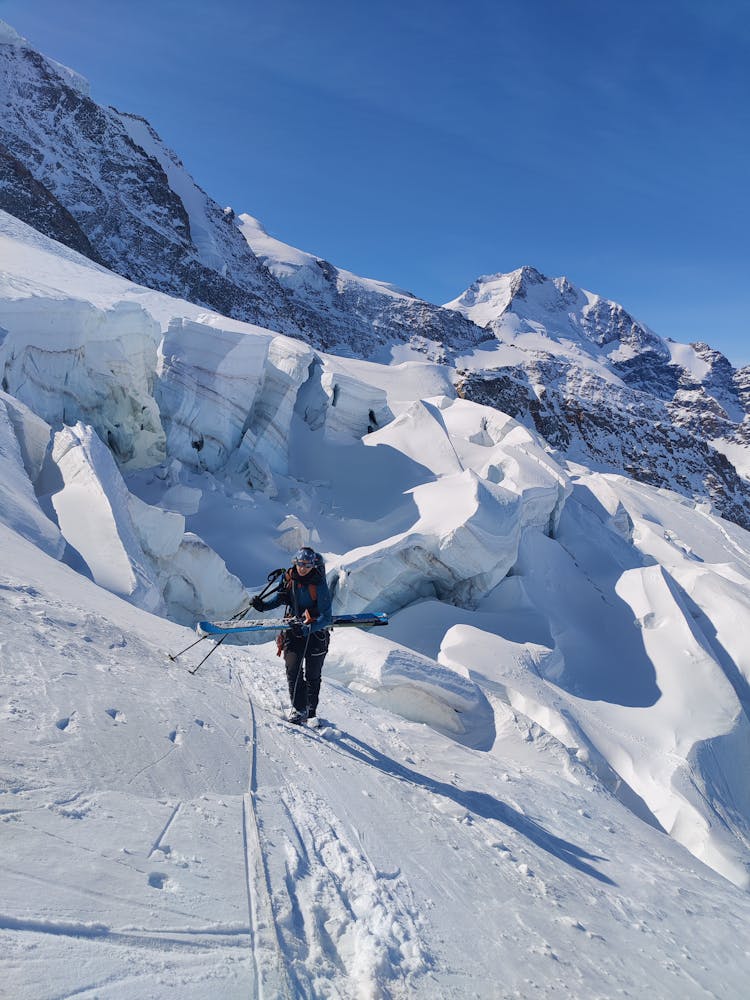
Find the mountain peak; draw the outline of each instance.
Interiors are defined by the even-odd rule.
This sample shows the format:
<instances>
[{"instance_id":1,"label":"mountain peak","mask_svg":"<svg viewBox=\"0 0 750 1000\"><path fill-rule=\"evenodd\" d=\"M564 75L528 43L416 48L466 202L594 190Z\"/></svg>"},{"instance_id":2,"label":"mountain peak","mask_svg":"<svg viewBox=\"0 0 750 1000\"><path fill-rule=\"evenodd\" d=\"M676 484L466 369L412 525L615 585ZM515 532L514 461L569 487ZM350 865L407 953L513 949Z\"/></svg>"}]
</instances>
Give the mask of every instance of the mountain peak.
<instances>
[{"instance_id":1,"label":"mountain peak","mask_svg":"<svg viewBox=\"0 0 750 1000\"><path fill-rule=\"evenodd\" d=\"M512 292L514 296L521 297L525 297L528 289L534 286L540 285L549 280L548 278L531 265L525 265L510 274Z\"/></svg>"},{"instance_id":2,"label":"mountain peak","mask_svg":"<svg viewBox=\"0 0 750 1000\"><path fill-rule=\"evenodd\" d=\"M549 278L532 266L526 265L507 274L500 273L480 277L461 295L445 306L459 312L479 326L493 330L498 339L514 341L521 335L532 335L535 349L554 350L551 345L542 347L539 341L541 335L546 341L572 344L598 356L599 349L614 345L618 351L624 348L627 354L648 350L665 357L670 354L661 338L636 321L621 305L578 287L566 277Z\"/></svg>"},{"instance_id":3,"label":"mountain peak","mask_svg":"<svg viewBox=\"0 0 750 1000\"><path fill-rule=\"evenodd\" d=\"M0 47L13 48L21 51L27 58L37 59L41 58L56 75L61 78L64 84L86 97L90 97L90 86L88 80L74 70L38 52L31 43L6 22L0 20Z\"/></svg>"},{"instance_id":4,"label":"mountain peak","mask_svg":"<svg viewBox=\"0 0 750 1000\"><path fill-rule=\"evenodd\" d=\"M18 47L30 47L28 40L19 34L13 27L3 20L0 20L0 45L8 45Z\"/></svg>"}]
</instances>

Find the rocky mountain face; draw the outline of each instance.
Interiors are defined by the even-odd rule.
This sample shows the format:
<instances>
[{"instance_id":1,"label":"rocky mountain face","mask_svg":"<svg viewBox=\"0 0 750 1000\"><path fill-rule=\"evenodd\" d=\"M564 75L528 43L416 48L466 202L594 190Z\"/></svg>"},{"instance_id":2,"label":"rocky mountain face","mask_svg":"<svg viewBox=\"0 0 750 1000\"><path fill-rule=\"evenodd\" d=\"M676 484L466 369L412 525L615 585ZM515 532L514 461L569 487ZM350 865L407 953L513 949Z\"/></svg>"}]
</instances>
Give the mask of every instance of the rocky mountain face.
<instances>
[{"instance_id":1,"label":"rocky mountain face","mask_svg":"<svg viewBox=\"0 0 750 1000\"><path fill-rule=\"evenodd\" d=\"M621 306L575 287L565 278L548 279L529 266L515 272L481 278L449 305L514 346L513 364L485 362L474 368L470 359L458 376L457 389L463 397L498 407L539 432L563 455L604 470L623 471L640 481L693 496L706 496L724 516L750 528L750 489L729 456L737 446L743 452L750 439L750 396L747 369L736 371L722 354L705 344L677 345L662 339L630 316Z\"/></svg>"},{"instance_id":2,"label":"rocky mountain face","mask_svg":"<svg viewBox=\"0 0 750 1000\"><path fill-rule=\"evenodd\" d=\"M441 308L385 282L364 278L271 237L257 220L220 207L198 185L145 119L96 104L81 76L38 53L11 29L0 24L0 206L55 239L139 283L303 340L319 351L389 362L400 344L454 369L459 394L506 411L542 433L559 454L694 496L707 496L725 516L750 527L750 501L746 477L750 468L750 367L736 372L726 358L705 344L679 345L666 341L634 318L620 305L578 288L565 278L549 279L531 267L480 278L459 297Z\"/></svg>"},{"instance_id":3,"label":"rocky mountain face","mask_svg":"<svg viewBox=\"0 0 750 1000\"><path fill-rule=\"evenodd\" d=\"M531 358L521 364L477 372L466 372L460 377L456 387L461 397L502 410L543 435L551 446L566 457L600 471L624 472L637 481L674 490L691 497L705 495L720 514L750 530L750 490L729 459L708 443L705 418L711 397L706 397L705 405L694 412L684 405L668 404L657 397L611 382L593 372L548 355Z\"/></svg>"},{"instance_id":4,"label":"rocky mountain face","mask_svg":"<svg viewBox=\"0 0 750 1000\"><path fill-rule=\"evenodd\" d=\"M323 259L288 245L269 235L258 220L247 214L238 216L237 223L249 245L300 307L315 314L320 329L318 335L322 344L331 352L389 361L394 344L406 344L433 360L448 364L458 353L495 339L492 332L484 330L457 311L433 305L389 283L362 277L340 268Z\"/></svg>"},{"instance_id":5,"label":"rocky mountain face","mask_svg":"<svg viewBox=\"0 0 750 1000\"><path fill-rule=\"evenodd\" d=\"M89 95L86 80L40 54L6 25L0 28L0 205L6 210L136 282L214 309L218 312L306 340L318 348L369 357L395 342L414 344L435 357L444 357L452 344L471 345L485 336L463 317L405 294L396 296L380 292L373 282L343 281L337 268L319 259L311 267L317 281L317 295L309 296L310 289L284 285L256 256L231 211L223 209L199 187L145 119L96 104Z\"/></svg>"},{"instance_id":6,"label":"rocky mountain face","mask_svg":"<svg viewBox=\"0 0 750 1000\"><path fill-rule=\"evenodd\" d=\"M33 50L21 38L0 32L0 147L3 151L0 178L7 193L3 207L25 219L40 219L51 204L56 210L42 231L105 263L111 269L135 281L201 303L222 313L301 334L282 289L257 259L222 210L205 193L192 218L180 196L173 190L162 164L131 137L135 119L99 105L89 97L85 81ZM210 263L197 241L194 226L202 224L204 239L218 250ZM72 218L74 225L60 226L60 207ZM36 184L20 183L25 169Z\"/></svg>"},{"instance_id":7,"label":"rocky mountain face","mask_svg":"<svg viewBox=\"0 0 750 1000\"><path fill-rule=\"evenodd\" d=\"M73 217L47 189L43 184L36 180L28 169L14 157L6 147L0 145L0 207L53 239L63 243L82 254L100 263L100 259L90 242Z\"/></svg>"},{"instance_id":8,"label":"rocky mountain face","mask_svg":"<svg viewBox=\"0 0 750 1000\"><path fill-rule=\"evenodd\" d=\"M742 407L746 413L750 413L750 366L746 366L735 371L732 380L733 385L737 391L737 396ZM742 424L738 427L735 433L735 440L744 444L750 445L750 422L744 420Z\"/></svg>"}]
</instances>

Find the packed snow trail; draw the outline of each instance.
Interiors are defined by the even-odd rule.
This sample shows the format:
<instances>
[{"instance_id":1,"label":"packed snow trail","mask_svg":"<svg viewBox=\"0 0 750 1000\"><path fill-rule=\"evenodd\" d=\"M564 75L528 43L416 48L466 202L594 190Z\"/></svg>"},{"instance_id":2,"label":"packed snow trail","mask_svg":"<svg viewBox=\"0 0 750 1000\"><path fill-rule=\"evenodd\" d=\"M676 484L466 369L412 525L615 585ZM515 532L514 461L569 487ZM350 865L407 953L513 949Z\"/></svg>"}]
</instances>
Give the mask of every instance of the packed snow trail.
<instances>
[{"instance_id":1,"label":"packed snow trail","mask_svg":"<svg viewBox=\"0 0 750 1000\"><path fill-rule=\"evenodd\" d=\"M302 727L295 730L280 719L280 690L268 674L260 674L255 663L252 678L239 674L250 703L256 737L251 789L269 884L273 888L277 930L285 951L296 997L407 996L418 993L420 976L433 963L420 938L421 921L410 890L398 871L381 871L365 849L365 833L354 823L342 826L340 812L331 806L329 769L343 766L329 759L338 750L327 742L345 735L328 724L319 734ZM258 686L269 707L253 709L253 688ZM351 985L340 984L342 973ZM269 847L283 845L283 850L271 851ZM315 778L319 768L324 780Z\"/></svg>"},{"instance_id":2,"label":"packed snow trail","mask_svg":"<svg viewBox=\"0 0 750 1000\"><path fill-rule=\"evenodd\" d=\"M665 836L639 822L551 737L494 698L496 742L488 751L478 751L371 705L331 679L324 682L321 712L334 723L318 734L281 721L287 683L272 646L221 648L196 677L166 659L166 651L183 647L188 633L107 593L0 525L0 584L3 750L0 826L3 899L0 908L0 979L14 1000L49 1000L81 995L117 1000L138 996L202 998L318 997L364 1000L423 998L644 995L724 998L742 994L750 961L735 935L750 917L750 899Z\"/></svg>"}]
</instances>

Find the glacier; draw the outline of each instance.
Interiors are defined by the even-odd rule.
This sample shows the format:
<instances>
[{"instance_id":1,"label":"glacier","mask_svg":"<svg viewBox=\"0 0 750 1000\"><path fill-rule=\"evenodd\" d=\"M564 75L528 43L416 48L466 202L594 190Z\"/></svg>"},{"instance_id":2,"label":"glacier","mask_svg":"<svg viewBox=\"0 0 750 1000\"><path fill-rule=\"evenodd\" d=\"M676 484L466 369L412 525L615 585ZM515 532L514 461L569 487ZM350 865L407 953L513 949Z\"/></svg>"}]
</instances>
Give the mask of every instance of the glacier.
<instances>
[{"instance_id":1,"label":"glacier","mask_svg":"<svg viewBox=\"0 0 750 1000\"><path fill-rule=\"evenodd\" d=\"M746 534L699 503L562 460L537 433L496 409L461 398L436 376L430 360L391 367L330 356L273 331L227 321L108 277L97 266L46 243L6 216L5 237L34 254L39 273L52 277L60 259L59 283L31 286L23 275L9 270L0 318L6 413L4 446L12 460L14 505L4 518L26 537L140 608L181 622L236 613L269 568L284 564L295 545L313 542L325 555L337 609L390 611L394 635L404 653L374 653L369 675L349 638L335 657L338 678L377 704L407 705L406 714L481 746L493 731L482 696L459 704L407 678L428 670L419 656L473 677L478 669L455 651L458 635L486 635L487 654L466 640L478 665L491 650L533 672L518 691L484 670L481 686L496 685L506 705L549 729L574 753L595 761L610 790L738 884L747 885L747 813L697 789L724 785L731 802L742 801L742 788L717 772L707 745L747 747L746 688L750 667L725 622L748 614ZM656 667L684 655L696 678L706 672L695 729L684 728L690 713ZM631 742L649 715L648 727L676 734L649 747L646 758L635 757ZM670 641L663 651L650 641L663 633ZM420 606L430 622L426 641Z\"/></svg>"},{"instance_id":2,"label":"glacier","mask_svg":"<svg viewBox=\"0 0 750 1000\"><path fill-rule=\"evenodd\" d=\"M94 104L86 82L0 23L0 81L12 98L0 129L3 210L0 214L0 714L5 738L0 780L3 888L0 974L18 1000L72 996L297 997L363 998L533 996L740 996L750 967L738 930L750 917L750 655L750 543L747 484L748 377L707 345L666 342L616 304L531 268L481 278L453 302L436 307L389 283L361 277L271 237L254 217L218 208L144 119ZM191 630L197 618L226 618L240 611L303 543L324 554L336 611L388 610L391 624L379 631L334 630L324 673L321 730L292 729L281 720L288 692L274 642L207 644ZM66 165L56 173L45 153L55 149Z\"/></svg>"}]
</instances>

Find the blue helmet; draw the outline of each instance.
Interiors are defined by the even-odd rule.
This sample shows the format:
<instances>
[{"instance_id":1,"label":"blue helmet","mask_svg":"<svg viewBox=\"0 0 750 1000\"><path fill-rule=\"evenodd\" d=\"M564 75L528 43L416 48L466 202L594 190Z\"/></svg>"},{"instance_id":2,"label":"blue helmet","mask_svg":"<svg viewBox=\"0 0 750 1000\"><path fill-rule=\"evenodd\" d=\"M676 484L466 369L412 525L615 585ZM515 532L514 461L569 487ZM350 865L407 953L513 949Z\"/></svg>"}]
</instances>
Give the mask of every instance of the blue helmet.
<instances>
[{"instance_id":1,"label":"blue helmet","mask_svg":"<svg viewBox=\"0 0 750 1000\"><path fill-rule=\"evenodd\" d=\"M298 565L313 567L317 565L320 558L314 550L308 547L303 547L298 549L293 558L293 564Z\"/></svg>"}]
</instances>

